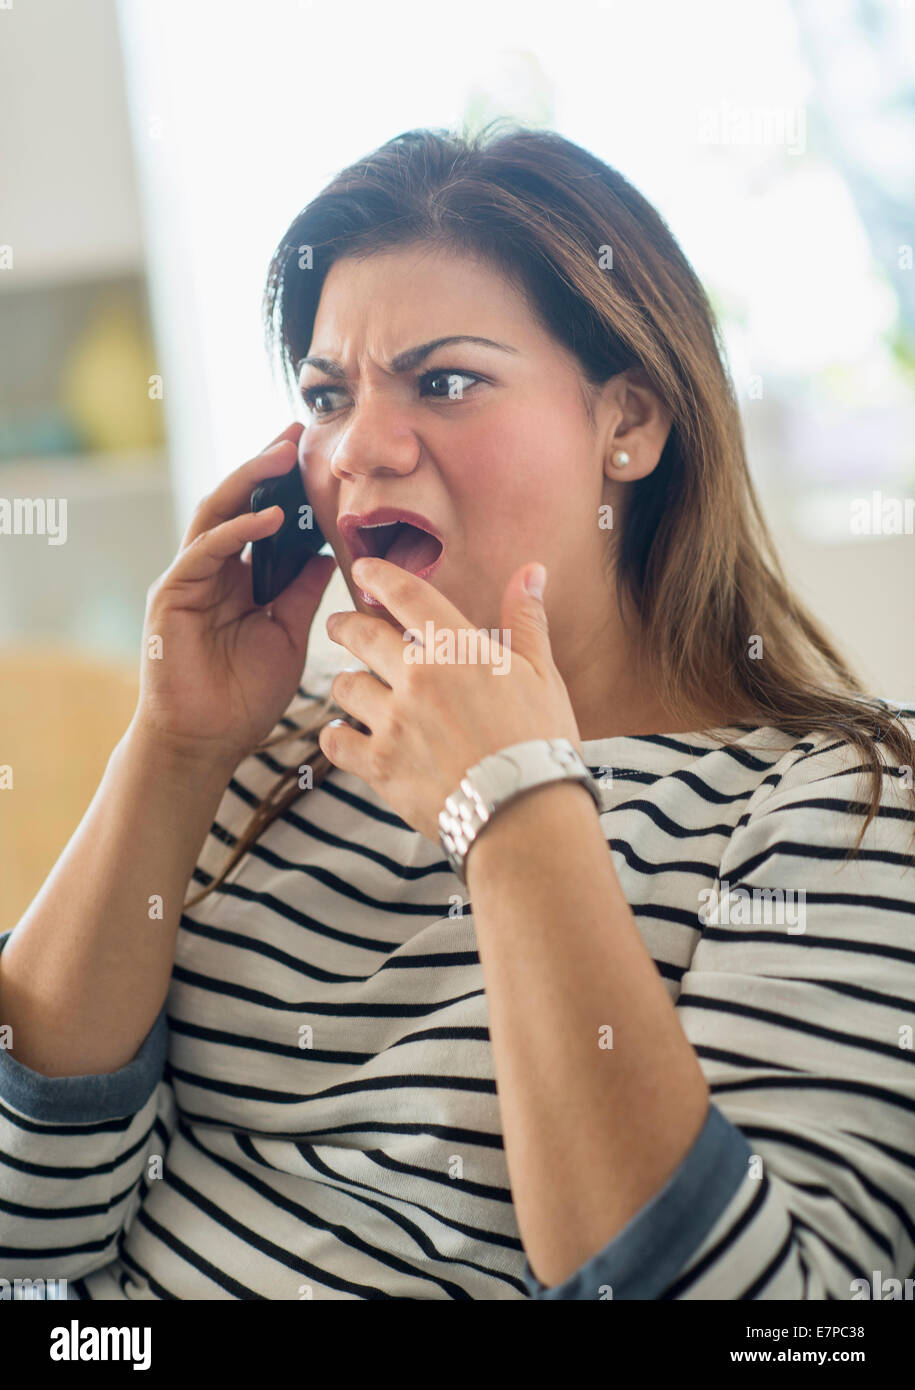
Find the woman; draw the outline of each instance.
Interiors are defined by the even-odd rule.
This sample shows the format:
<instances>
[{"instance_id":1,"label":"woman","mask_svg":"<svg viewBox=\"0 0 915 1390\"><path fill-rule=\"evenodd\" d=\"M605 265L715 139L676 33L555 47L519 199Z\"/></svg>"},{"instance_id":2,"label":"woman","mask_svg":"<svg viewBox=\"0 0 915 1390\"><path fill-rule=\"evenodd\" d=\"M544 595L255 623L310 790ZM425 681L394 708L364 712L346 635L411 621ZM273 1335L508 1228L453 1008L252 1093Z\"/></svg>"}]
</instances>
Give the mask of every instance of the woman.
<instances>
[{"instance_id":1,"label":"woman","mask_svg":"<svg viewBox=\"0 0 915 1390\"><path fill-rule=\"evenodd\" d=\"M748 477L738 412L704 291L657 213L617 172L554 133L513 128L470 138L410 131L343 172L292 221L269 270L266 319L308 412L201 502L174 563L150 591L140 701L85 819L26 916L3 940L0 1013L14 1040L1 1056L2 1275L67 1278L75 1298L847 1298L910 1275L915 1260L915 1080L910 1037L915 981L911 711L868 697L783 581ZM249 512L253 486L294 466L297 448L316 517L336 556L316 556L268 610L254 608L244 547L278 529L279 511ZM312 618L336 561L356 608L327 622L346 671L302 670ZM464 793L489 786L497 805L474 838L447 834ZM453 640L486 629L482 655Z\"/></svg>"}]
</instances>

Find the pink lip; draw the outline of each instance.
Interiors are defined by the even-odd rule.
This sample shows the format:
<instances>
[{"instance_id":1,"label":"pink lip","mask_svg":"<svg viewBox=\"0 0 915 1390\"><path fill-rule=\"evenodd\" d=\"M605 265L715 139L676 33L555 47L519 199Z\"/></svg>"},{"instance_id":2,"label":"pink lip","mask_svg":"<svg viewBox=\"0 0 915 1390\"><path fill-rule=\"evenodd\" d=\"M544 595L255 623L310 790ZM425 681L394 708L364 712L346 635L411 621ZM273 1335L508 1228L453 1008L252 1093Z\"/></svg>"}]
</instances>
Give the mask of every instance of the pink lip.
<instances>
[{"instance_id":1,"label":"pink lip","mask_svg":"<svg viewBox=\"0 0 915 1390\"><path fill-rule=\"evenodd\" d=\"M436 560L418 572L417 577L426 579L436 570L444 555L444 540L438 528L427 518L421 514L401 508L388 506L374 509L366 513L344 513L339 516L337 522L339 532L349 549L353 560L371 554L367 544L359 533L359 528L368 525L380 525L398 522L405 522L425 531L440 542L442 549ZM384 607L375 598L363 590L359 590L363 599L369 606Z\"/></svg>"}]
</instances>

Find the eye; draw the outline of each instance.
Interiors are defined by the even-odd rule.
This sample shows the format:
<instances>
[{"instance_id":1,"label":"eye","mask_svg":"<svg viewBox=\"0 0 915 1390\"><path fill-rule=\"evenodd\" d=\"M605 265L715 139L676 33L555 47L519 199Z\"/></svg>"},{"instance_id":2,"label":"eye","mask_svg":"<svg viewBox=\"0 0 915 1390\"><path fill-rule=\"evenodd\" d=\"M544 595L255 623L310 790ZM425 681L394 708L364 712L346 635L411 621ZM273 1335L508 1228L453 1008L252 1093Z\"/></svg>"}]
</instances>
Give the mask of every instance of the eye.
<instances>
[{"instance_id":1,"label":"eye","mask_svg":"<svg viewBox=\"0 0 915 1390\"><path fill-rule=\"evenodd\" d=\"M449 368L431 369L419 378L421 384L427 381L431 383L440 380L444 381L444 391L439 398L446 399L462 399L464 392L464 388L458 384L462 379L478 382L483 379L475 374ZM432 391L433 395L438 394Z\"/></svg>"},{"instance_id":2,"label":"eye","mask_svg":"<svg viewBox=\"0 0 915 1390\"><path fill-rule=\"evenodd\" d=\"M337 388L324 385L319 385L301 390L301 394L304 401L310 410L317 415L323 415L329 413L328 411L316 409L316 401L322 396L332 396Z\"/></svg>"},{"instance_id":3,"label":"eye","mask_svg":"<svg viewBox=\"0 0 915 1390\"><path fill-rule=\"evenodd\" d=\"M453 368L439 368L429 370L418 378L421 388L426 383L432 386L437 382L441 383L443 389L425 392L421 390L421 394L429 394L436 398L446 400L462 400L465 393L465 387L459 383L467 381L477 383L483 380L479 375ZM329 415L334 408L322 409L318 407L318 400L324 396L331 397L343 389L324 384L302 389L301 395L308 408L317 416Z\"/></svg>"}]
</instances>

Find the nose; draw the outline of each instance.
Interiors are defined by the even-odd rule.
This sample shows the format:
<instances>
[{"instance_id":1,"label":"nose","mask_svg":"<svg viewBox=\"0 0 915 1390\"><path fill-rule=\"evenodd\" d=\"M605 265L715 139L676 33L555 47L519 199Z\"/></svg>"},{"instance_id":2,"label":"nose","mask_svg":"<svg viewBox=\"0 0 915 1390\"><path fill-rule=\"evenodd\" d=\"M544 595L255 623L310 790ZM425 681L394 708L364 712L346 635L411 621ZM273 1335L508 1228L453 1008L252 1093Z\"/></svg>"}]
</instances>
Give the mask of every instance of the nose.
<instances>
[{"instance_id":1,"label":"nose","mask_svg":"<svg viewBox=\"0 0 915 1390\"><path fill-rule=\"evenodd\" d=\"M347 428L335 447L330 464L331 474L340 481L349 480L364 475L407 475L415 469L421 454L421 445L409 424L405 423L403 408L393 402L374 399L353 407L353 414Z\"/></svg>"}]
</instances>

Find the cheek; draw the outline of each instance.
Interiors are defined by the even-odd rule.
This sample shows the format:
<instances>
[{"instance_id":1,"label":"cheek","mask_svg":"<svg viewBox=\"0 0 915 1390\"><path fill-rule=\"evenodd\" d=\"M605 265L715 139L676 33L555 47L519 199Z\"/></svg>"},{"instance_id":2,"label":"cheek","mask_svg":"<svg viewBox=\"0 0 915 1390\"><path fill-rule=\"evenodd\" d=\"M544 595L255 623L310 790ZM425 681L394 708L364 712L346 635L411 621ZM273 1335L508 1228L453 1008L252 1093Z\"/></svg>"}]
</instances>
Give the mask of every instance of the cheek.
<instances>
[{"instance_id":1,"label":"cheek","mask_svg":"<svg viewBox=\"0 0 915 1390\"><path fill-rule=\"evenodd\" d=\"M310 451L304 449L300 442L299 463L303 473L308 502L312 505L318 524L326 537L336 534L337 498L338 485L331 472L328 462L321 457L313 446Z\"/></svg>"},{"instance_id":2,"label":"cheek","mask_svg":"<svg viewBox=\"0 0 915 1390\"><path fill-rule=\"evenodd\" d=\"M449 473L448 486L460 514L467 519L467 543L478 554L507 555L553 532L558 508L568 512L570 477L559 452L559 432L553 428L548 432L537 427L541 422L528 416L511 426L487 427L476 441L468 438Z\"/></svg>"}]
</instances>

